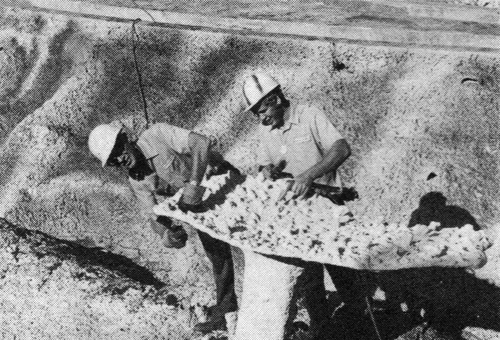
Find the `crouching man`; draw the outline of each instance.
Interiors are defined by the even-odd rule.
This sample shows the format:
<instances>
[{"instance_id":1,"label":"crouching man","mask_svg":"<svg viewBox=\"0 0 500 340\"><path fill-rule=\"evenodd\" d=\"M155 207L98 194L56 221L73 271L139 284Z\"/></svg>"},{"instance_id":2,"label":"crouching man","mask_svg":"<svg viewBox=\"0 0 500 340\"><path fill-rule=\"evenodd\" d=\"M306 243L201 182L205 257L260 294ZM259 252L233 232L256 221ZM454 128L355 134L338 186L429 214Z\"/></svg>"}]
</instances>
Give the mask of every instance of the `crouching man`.
<instances>
[{"instance_id":1,"label":"crouching man","mask_svg":"<svg viewBox=\"0 0 500 340\"><path fill-rule=\"evenodd\" d=\"M172 195L181 188L185 188L179 203L179 209L199 212L205 188L200 185L209 163L216 168L221 165L222 158L211 152L209 139L202 135L188 130L167 124L159 123L152 126L141 134L136 142L131 141L124 130L107 124L97 126L89 135L88 145L92 154L100 160L103 166L121 167L127 170L130 184L141 206L149 216L152 228L162 239L164 246L171 248L183 248L187 239L187 234L181 226L174 225L171 219L164 216L156 216L151 208L157 203L156 195ZM237 303L234 287L233 261L230 246L202 232L197 231L206 253L213 266L216 289L216 305L210 308L211 316L208 321L195 325L195 330L204 333L225 328L225 314L237 310Z\"/></svg>"},{"instance_id":2,"label":"crouching man","mask_svg":"<svg viewBox=\"0 0 500 340\"><path fill-rule=\"evenodd\" d=\"M253 113L260 121L260 137L262 147L258 154L258 162L261 171L266 178L272 178L273 173L283 170L294 176L289 188L297 196L306 196L313 182L334 186L342 186L336 171L350 155L350 146L333 125L322 110L310 105L292 105L285 97L278 82L268 74L254 74L246 79L243 88L243 94L248 105L245 111ZM319 263L303 262L304 271L298 282L298 289L304 291L305 303L311 318L311 328L316 335L315 339L331 338L324 326L329 318L324 284L323 265ZM349 321L354 321L362 315L365 306L363 293L359 286L358 274L355 270L339 266L325 265L344 304L341 314L346 314Z\"/></svg>"}]
</instances>

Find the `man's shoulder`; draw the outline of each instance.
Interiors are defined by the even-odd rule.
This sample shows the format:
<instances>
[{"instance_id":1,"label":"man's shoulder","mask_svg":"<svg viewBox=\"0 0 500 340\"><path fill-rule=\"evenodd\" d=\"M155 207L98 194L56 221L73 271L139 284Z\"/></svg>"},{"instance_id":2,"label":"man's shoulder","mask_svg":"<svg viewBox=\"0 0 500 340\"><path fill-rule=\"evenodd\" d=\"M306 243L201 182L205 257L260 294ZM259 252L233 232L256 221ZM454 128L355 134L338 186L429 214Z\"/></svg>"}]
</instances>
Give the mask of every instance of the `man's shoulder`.
<instances>
[{"instance_id":1,"label":"man's shoulder","mask_svg":"<svg viewBox=\"0 0 500 340\"><path fill-rule=\"evenodd\" d=\"M299 103L294 109L294 114L298 117L300 121L310 121L314 120L316 116L321 115L326 115L324 111L317 106L313 104L307 103Z\"/></svg>"},{"instance_id":2,"label":"man's shoulder","mask_svg":"<svg viewBox=\"0 0 500 340\"><path fill-rule=\"evenodd\" d=\"M173 134L181 132L189 132L189 130L173 125L166 123L161 122L163 123L156 123L152 125L145 130L140 134L139 139L144 138L148 139L149 138L159 138L162 134L166 134L173 133Z\"/></svg>"},{"instance_id":3,"label":"man's shoulder","mask_svg":"<svg viewBox=\"0 0 500 340\"><path fill-rule=\"evenodd\" d=\"M146 157L151 157L158 153L158 148L160 145L164 145L169 142L167 138L165 138L165 134L168 134L171 129L172 125L164 123L155 123L143 131L139 136L137 140L137 143L142 150Z\"/></svg>"},{"instance_id":4,"label":"man's shoulder","mask_svg":"<svg viewBox=\"0 0 500 340\"><path fill-rule=\"evenodd\" d=\"M139 139L145 137L149 136L153 134L158 130L160 129L160 124L165 124L163 123L156 123L143 130L139 136Z\"/></svg>"},{"instance_id":5,"label":"man's shoulder","mask_svg":"<svg viewBox=\"0 0 500 340\"><path fill-rule=\"evenodd\" d=\"M175 126L167 123L162 123L155 123L150 126L146 129L144 130L142 134L153 134L161 130L168 129L166 130L175 128Z\"/></svg>"},{"instance_id":6,"label":"man's shoulder","mask_svg":"<svg viewBox=\"0 0 500 340\"><path fill-rule=\"evenodd\" d=\"M333 124L332 117L339 116L345 116L341 110L336 109L332 111L328 109L328 114L326 109L320 107L313 104L306 103L304 104L297 105L296 112L299 118L299 119L310 122L322 121L326 120Z\"/></svg>"}]
</instances>

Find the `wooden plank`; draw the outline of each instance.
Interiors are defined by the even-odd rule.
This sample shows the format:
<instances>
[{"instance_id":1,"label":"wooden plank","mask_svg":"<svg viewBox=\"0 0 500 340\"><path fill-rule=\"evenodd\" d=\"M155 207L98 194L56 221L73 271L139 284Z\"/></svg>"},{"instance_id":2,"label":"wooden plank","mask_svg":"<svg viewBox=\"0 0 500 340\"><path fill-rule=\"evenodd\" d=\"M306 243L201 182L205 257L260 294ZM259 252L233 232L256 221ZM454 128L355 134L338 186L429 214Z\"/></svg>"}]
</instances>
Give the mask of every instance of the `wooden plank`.
<instances>
[{"instance_id":1,"label":"wooden plank","mask_svg":"<svg viewBox=\"0 0 500 340\"><path fill-rule=\"evenodd\" d=\"M438 5L433 12L428 5L396 6L381 5L380 2L370 3L360 1L344 2L344 7L337 1L314 3L306 1L294 2L287 4L260 2L258 7L253 3L241 1L232 1L218 2L218 5L205 8L206 1L177 3L177 11L136 7L113 6L94 1L50 0L0 0L0 6L15 7L110 20L130 20L139 19L146 23L178 28L200 29L246 35L271 36L338 41L350 43L397 46L411 48L427 48L496 53L500 52L500 25L492 23L496 10L473 10L475 21L456 21L448 19L452 14L459 18L455 13L462 13L455 8L440 12ZM166 1L163 6L174 6L172 2ZM465 9L459 8L468 13L472 7ZM430 14L423 12L427 8ZM486 15L483 13L491 13L491 17ZM230 5L239 4L236 8ZM264 9L267 15L261 14ZM402 14L401 7L406 11Z\"/></svg>"}]
</instances>

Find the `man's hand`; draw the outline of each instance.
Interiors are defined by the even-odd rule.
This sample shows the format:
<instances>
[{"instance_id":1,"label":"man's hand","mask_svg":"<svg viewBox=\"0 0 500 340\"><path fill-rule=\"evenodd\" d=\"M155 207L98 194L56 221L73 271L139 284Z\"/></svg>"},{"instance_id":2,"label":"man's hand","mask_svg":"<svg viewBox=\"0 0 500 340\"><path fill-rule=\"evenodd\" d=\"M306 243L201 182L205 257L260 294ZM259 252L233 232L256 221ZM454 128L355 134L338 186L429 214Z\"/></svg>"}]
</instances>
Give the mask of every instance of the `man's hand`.
<instances>
[{"instance_id":1,"label":"man's hand","mask_svg":"<svg viewBox=\"0 0 500 340\"><path fill-rule=\"evenodd\" d=\"M180 208L183 212L190 211L195 212L199 212L203 211L202 203L202 199L206 188L202 186L196 185L191 183L187 183L184 188L184 191L182 195L178 204L179 210Z\"/></svg>"},{"instance_id":2,"label":"man's hand","mask_svg":"<svg viewBox=\"0 0 500 340\"><path fill-rule=\"evenodd\" d=\"M265 166L261 166L259 167L259 171L263 173L265 179L276 180L276 179L292 177L291 174L290 174L283 172L287 164L286 160L281 160L277 165L271 164L269 164Z\"/></svg>"},{"instance_id":3,"label":"man's hand","mask_svg":"<svg viewBox=\"0 0 500 340\"><path fill-rule=\"evenodd\" d=\"M274 165L272 164L268 164L268 165L260 167L259 171L263 174L265 180L272 180L273 178L274 172L273 174Z\"/></svg>"},{"instance_id":4,"label":"man's hand","mask_svg":"<svg viewBox=\"0 0 500 340\"><path fill-rule=\"evenodd\" d=\"M295 196L300 197L302 197L306 195L306 194L309 190L312 184L314 179L306 173L303 173L294 178L294 181L292 186L290 190L295 193Z\"/></svg>"},{"instance_id":5,"label":"man's hand","mask_svg":"<svg viewBox=\"0 0 500 340\"><path fill-rule=\"evenodd\" d=\"M286 187L279 196L277 200L283 200L289 190L294 193L294 198L300 197L304 197L308 192L312 184L314 179L305 172L296 177L291 180L289 180Z\"/></svg>"},{"instance_id":6,"label":"man's hand","mask_svg":"<svg viewBox=\"0 0 500 340\"><path fill-rule=\"evenodd\" d=\"M178 249L183 247L186 243L188 236L186 232L183 227L178 225L174 225L172 220L168 217L160 215L156 217L156 220L151 220L151 225L154 231L161 237L163 245L168 248L174 248Z\"/></svg>"},{"instance_id":7,"label":"man's hand","mask_svg":"<svg viewBox=\"0 0 500 340\"><path fill-rule=\"evenodd\" d=\"M163 235L162 240L163 245L167 248L172 248L179 249L184 247L188 238L188 235L184 228L180 226L174 226L167 229Z\"/></svg>"}]
</instances>

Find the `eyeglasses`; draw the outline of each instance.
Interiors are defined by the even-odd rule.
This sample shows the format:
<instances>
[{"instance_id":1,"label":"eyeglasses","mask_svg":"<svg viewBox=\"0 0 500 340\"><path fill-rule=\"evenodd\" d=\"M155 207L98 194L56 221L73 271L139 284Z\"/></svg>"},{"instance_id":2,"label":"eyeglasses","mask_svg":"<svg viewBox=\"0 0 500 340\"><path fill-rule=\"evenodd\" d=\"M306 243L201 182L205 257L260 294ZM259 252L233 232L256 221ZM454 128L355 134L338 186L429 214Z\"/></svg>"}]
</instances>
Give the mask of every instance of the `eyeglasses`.
<instances>
[{"instance_id":1,"label":"eyeglasses","mask_svg":"<svg viewBox=\"0 0 500 340\"><path fill-rule=\"evenodd\" d=\"M259 116L260 114L264 114L269 108L270 107L276 104L278 100L278 96L275 94L273 94L262 100L262 102L258 105L256 105L253 109L252 107L252 112L255 116Z\"/></svg>"},{"instance_id":2,"label":"eyeglasses","mask_svg":"<svg viewBox=\"0 0 500 340\"><path fill-rule=\"evenodd\" d=\"M106 165L113 167L116 167L120 165L119 161L118 161L117 157L110 157L107 162Z\"/></svg>"},{"instance_id":3,"label":"eyeglasses","mask_svg":"<svg viewBox=\"0 0 500 340\"><path fill-rule=\"evenodd\" d=\"M125 147L123 143L117 142L110 155L106 164L109 166L119 166L120 164L119 157L122 156L125 150Z\"/></svg>"}]
</instances>

